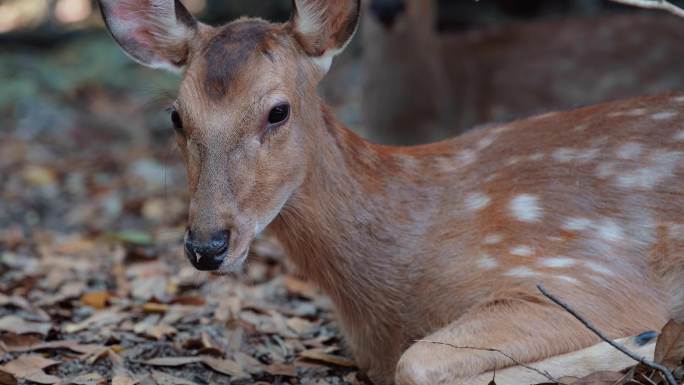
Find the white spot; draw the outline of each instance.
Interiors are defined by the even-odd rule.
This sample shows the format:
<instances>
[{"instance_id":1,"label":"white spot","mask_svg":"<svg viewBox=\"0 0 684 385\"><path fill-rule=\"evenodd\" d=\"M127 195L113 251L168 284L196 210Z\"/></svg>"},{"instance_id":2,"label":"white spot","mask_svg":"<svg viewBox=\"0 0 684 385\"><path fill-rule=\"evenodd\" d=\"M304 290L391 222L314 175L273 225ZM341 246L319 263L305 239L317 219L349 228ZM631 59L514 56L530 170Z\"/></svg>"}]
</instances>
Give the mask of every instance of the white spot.
<instances>
[{"instance_id":1,"label":"white spot","mask_svg":"<svg viewBox=\"0 0 684 385\"><path fill-rule=\"evenodd\" d=\"M681 130L675 134L673 139L676 141L684 141L684 130Z\"/></svg>"},{"instance_id":2,"label":"white spot","mask_svg":"<svg viewBox=\"0 0 684 385\"><path fill-rule=\"evenodd\" d=\"M672 101L679 103L684 103L684 95L680 95L682 96L679 96L672 98Z\"/></svg>"},{"instance_id":3,"label":"white spot","mask_svg":"<svg viewBox=\"0 0 684 385\"><path fill-rule=\"evenodd\" d=\"M511 269L504 274L505 276L523 278L527 277L531 277L539 275L539 273L532 270L526 267L518 267Z\"/></svg>"},{"instance_id":4,"label":"white spot","mask_svg":"<svg viewBox=\"0 0 684 385\"><path fill-rule=\"evenodd\" d=\"M575 278L564 275L555 275L554 278L565 281L572 284L579 284L579 281L576 279Z\"/></svg>"},{"instance_id":5,"label":"white spot","mask_svg":"<svg viewBox=\"0 0 684 385\"><path fill-rule=\"evenodd\" d=\"M488 135L479 141L477 147L480 151L488 147L493 144L497 136L493 135Z\"/></svg>"},{"instance_id":6,"label":"white spot","mask_svg":"<svg viewBox=\"0 0 684 385\"><path fill-rule=\"evenodd\" d=\"M669 111L664 111L656 113L655 113L650 116L652 120L667 120L672 118L678 115L678 113L677 112Z\"/></svg>"},{"instance_id":7,"label":"white spot","mask_svg":"<svg viewBox=\"0 0 684 385\"><path fill-rule=\"evenodd\" d=\"M645 115L647 111L645 108L636 108L626 112L625 115L634 117L639 116Z\"/></svg>"},{"instance_id":8,"label":"white spot","mask_svg":"<svg viewBox=\"0 0 684 385\"><path fill-rule=\"evenodd\" d=\"M518 156L512 156L507 160L505 164L508 166L512 166L518 163L522 160L522 157Z\"/></svg>"},{"instance_id":9,"label":"white spot","mask_svg":"<svg viewBox=\"0 0 684 385\"><path fill-rule=\"evenodd\" d=\"M519 220L525 222L536 222L541 218L543 213L542 209L539 205L538 199L536 196L528 194L520 194L512 199L510 203L510 209L514 217Z\"/></svg>"},{"instance_id":10,"label":"white spot","mask_svg":"<svg viewBox=\"0 0 684 385\"><path fill-rule=\"evenodd\" d=\"M596 171L596 175L600 178L607 178L611 176L615 173L615 169L617 165L615 162L603 162L598 165Z\"/></svg>"},{"instance_id":11,"label":"white spot","mask_svg":"<svg viewBox=\"0 0 684 385\"><path fill-rule=\"evenodd\" d=\"M587 124L582 124L575 126L573 129L573 131L580 132L585 130L590 126Z\"/></svg>"},{"instance_id":12,"label":"white spot","mask_svg":"<svg viewBox=\"0 0 684 385\"><path fill-rule=\"evenodd\" d=\"M501 242L503 239L502 235L501 235L497 233L487 235L482 242L487 245L493 245Z\"/></svg>"},{"instance_id":13,"label":"white spot","mask_svg":"<svg viewBox=\"0 0 684 385\"><path fill-rule=\"evenodd\" d=\"M538 152L529 156L528 159L531 161L539 161L543 160L545 156L544 153Z\"/></svg>"},{"instance_id":14,"label":"white spot","mask_svg":"<svg viewBox=\"0 0 684 385\"><path fill-rule=\"evenodd\" d=\"M494 268L498 267L499 264L497 260L488 255L483 255L478 261L478 265L482 268L488 270L494 269Z\"/></svg>"},{"instance_id":15,"label":"white spot","mask_svg":"<svg viewBox=\"0 0 684 385\"><path fill-rule=\"evenodd\" d=\"M575 155L575 150L568 148L561 148L556 150L555 150L552 155L553 159L559 162L564 163L570 162L574 159Z\"/></svg>"},{"instance_id":16,"label":"white spot","mask_svg":"<svg viewBox=\"0 0 684 385\"><path fill-rule=\"evenodd\" d=\"M571 231L583 231L589 229L592 225L593 222L590 219L578 217L570 218L566 220L562 227L564 230Z\"/></svg>"},{"instance_id":17,"label":"white spot","mask_svg":"<svg viewBox=\"0 0 684 385\"><path fill-rule=\"evenodd\" d=\"M562 268L574 266L578 262L574 259L565 257L558 257L556 258L549 258L541 260L539 263L541 266L553 268Z\"/></svg>"},{"instance_id":18,"label":"white spot","mask_svg":"<svg viewBox=\"0 0 684 385\"><path fill-rule=\"evenodd\" d=\"M533 254L533 250L530 246L521 245L511 248L510 252L512 255L521 256L530 256Z\"/></svg>"},{"instance_id":19,"label":"white spot","mask_svg":"<svg viewBox=\"0 0 684 385\"><path fill-rule=\"evenodd\" d=\"M683 154L681 152L669 151L656 151L649 156L649 166L636 169L617 176L616 183L623 188L632 188L651 189L669 177L673 176L675 170Z\"/></svg>"},{"instance_id":20,"label":"white spot","mask_svg":"<svg viewBox=\"0 0 684 385\"><path fill-rule=\"evenodd\" d=\"M585 266L594 272L605 275L614 275L614 272L604 265L591 261L585 261Z\"/></svg>"},{"instance_id":21,"label":"white spot","mask_svg":"<svg viewBox=\"0 0 684 385\"><path fill-rule=\"evenodd\" d=\"M597 226L597 230L599 234L603 239L608 241L615 242L622 240L624 235L622 228L618 224L611 220L607 219L600 222Z\"/></svg>"},{"instance_id":22,"label":"white spot","mask_svg":"<svg viewBox=\"0 0 684 385\"><path fill-rule=\"evenodd\" d=\"M630 159L634 159L640 156L642 152L642 146L640 143L632 142L627 142L615 151L618 158L623 159L629 160Z\"/></svg>"},{"instance_id":23,"label":"white spot","mask_svg":"<svg viewBox=\"0 0 684 385\"><path fill-rule=\"evenodd\" d=\"M464 165L469 165L473 163L477 160L477 156L475 152L471 150L462 150L457 157L457 160Z\"/></svg>"},{"instance_id":24,"label":"white spot","mask_svg":"<svg viewBox=\"0 0 684 385\"><path fill-rule=\"evenodd\" d=\"M465 201L465 205L466 209L471 211L475 211L483 209L488 206L491 201L490 197L484 194L480 193L471 193L466 196Z\"/></svg>"},{"instance_id":25,"label":"white spot","mask_svg":"<svg viewBox=\"0 0 684 385\"><path fill-rule=\"evenodd\" d=\"M625 112L623 111L614 111L607 114L605 115L608 117L621 117L625 115Z\"/></svg>"}]
</instances>

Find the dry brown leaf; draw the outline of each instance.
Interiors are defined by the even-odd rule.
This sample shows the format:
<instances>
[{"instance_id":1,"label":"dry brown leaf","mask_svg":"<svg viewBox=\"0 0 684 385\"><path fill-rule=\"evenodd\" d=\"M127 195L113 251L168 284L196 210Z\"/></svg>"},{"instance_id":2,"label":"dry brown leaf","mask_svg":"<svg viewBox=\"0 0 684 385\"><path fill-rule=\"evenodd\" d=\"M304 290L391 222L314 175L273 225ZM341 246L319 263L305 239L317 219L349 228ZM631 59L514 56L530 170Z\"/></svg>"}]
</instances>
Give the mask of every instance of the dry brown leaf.
<instances>
[{"instance_id":1,"label":"dry brown leaf","mask_svg":"<svg viewBox=\"0 0 684 385\"><path fill-rule=\"evenodd\" d=\"M24 352L54 349L66 349L86 355L97 354L108 349L105 347L100 345L88 344L81 344L76 341L52 341L43 343L31 344L20 346L14 346L8 347L10 352Z\"/></svg>"},{"instance_id":2,"label":"dry brown leaf","mask_svg":"<svg viewBox=\"0 0 684 385\"><path fill-rule=\"evenodd\" d=\"M39 334L45 336L51 328L51 323L44 323L30 322L16 316L11 315L0 318L0 331L10 332L16 334Z\"/></svg>"},{"instance_id":3,"label":"dry brown leaf","mask_svg":"<svg viewBox=\"0 0 684 385\"><path fill-rule=\"evenodd\" d=\"M88 374L80 375L66 382L69 385L107 385L107 380L98 373L90 373Z\"/></svg>"},{"instance_id":4,"label":"dry brown leaf","mask_svg":"<svg viewBox=\"0 0 684 385\"><path fill-rule=\"evenodd\" d=\"M577 380L573 385L613 385L620 382L624 377L625 379L625 374L617 372L605 371L599 371L583 378Z\"/></svg>"},{"instance_id":5,"label":"dry brown leaf","mask_svg":"<svg viewBox=\"0 0 684 385\"><path fill-rule=\"evenodd\" d=\"M96 309L103 309L107 307L107 303L110 297L109 293L105 291L97 291L93 292L89 292L85 294L81 297L81 301L84 305L89 306Z\"/></svg>"},{"instance_id":6,"label":"dry brown leaf","mask_svg":"<svg viewBox=\"0 0 684 385\"><path fill-rule=\"evenodd\" d=\"M282 376L295 377L297 376L296 369L295 365L283 364L272 364L263 367L265 372L274 376Z\"/></svg>"},{"instance_id":7,"label":"dry brown leaf","mask_svg":"<svg viewBox=\"0 0 684 385\"><path fill-rule=\"evenodd\" d=\"M302 358L323 362L329 364L346 367L355 367L355 363L350 359L343 357L329 354L322 350L316 349L301 352L299 355Z\"/></svg>"},{"instance_id":8,"label":"dry brown leaf","mask_svg":"<svg viewBox=\"0 0 684 385\"><path fill-rule=\"evenodd\" d=\"M124 315L115 310L108 310L102 311L96 313L82 322L74 324L69 324L64 327L65 332L70 333L74 333L91 328L99 327L107 325L116 324L120 322L124 317Z\"/></svg>"},{"instance_id":9,"label":"dry brown leaf","mask_svg":"<svg viewBox=\"0 0 684 385\"><path fill-rule=\"evenodd\" d=\"M197 383L187 380L170 375L159 371L152 371L151 376L155 383L161 385L198 385Z\"/></svg>"},{"instance_id":10,"label":"dry brown leaf","mask_svg":"<svg viewBox=\"0 0 684 385\"><path fill-rule=\"evenodd\" d=\"M135 385L139 383L139 381L134 379L131 377L127 375L123 375L119 374L121 375L115 375L112 379L112 385Z\"/></svg>"},{"instance_id":11,"label":"dry brown leaf","mask_svg":"<svg viewBox=\"0 0 684 385\"><path fill-rule=\"evenodd\" d=\"M26 380L42 384L54 384L59 382L61 378L46 374L42 369L58 364L58 361L50 360L38 355L25 355L4 365L0 366L0 373L4 373L6 377L10 376L17 380Z\"/></svg>"},{"instance_id":12,"label":"dry brown leaf","mask_svg":"<svg viewBox=\"0 0 684 385\"><path fill-rule=\"evenodd\" d=\"M200 356L196 357L167 357L157 358L145 361L143 363L150 365L157 366L174 367L181 366L193 363L202 363L208 366L215 371L236 378L250 378L250 375L245 372L237 363L231 360L223 359L219 359L207 356Z\"/></svg>"},{"instance_id":13,"label":"dry brown leaf","mask_svg":"<svg viewBox=\"0 0 684 385\"><path fill-rule=\"evenodd\" d=\"M318 325L301 318L295 317L296 318L291 318L287 320L287 326L298 334L302 335L311 333L315 330Z\"/></svg>"},{"instance_id":14,"label":"dry brown leaf","mask_svg":"<svg viewBox=\"0 0 684 385\"><path fill-rule=\"evenodd\" d=\"M308 283L291 276L286 276L284 279L284 283L289 292L303 297L310 298L316 298L319 294L315 287Z\"/></svg>"},{"instance_id":15,"label":"dry brown leaf","mask_svg":"<svg viewBox=\"0 0 684 385\"><path fill-rule=\"evenodd\" d=\"M146 313L164 313L169 310L169 306L168 305L150 302L143 305L143 311Z\"/></svg>"},{"instance_id":16,"label":"dry brown leaf","mask_svg":"<svg viewBox=\"0 0 684 385\"><path fill-rule=\"evenodd\" d=\"M656 342L655 358L655 362L659 363L670 369L674 369L681 365L684 354L684 324L680 324L673 320L670 320L664 327Z\"/></svg>"}]
</instances>

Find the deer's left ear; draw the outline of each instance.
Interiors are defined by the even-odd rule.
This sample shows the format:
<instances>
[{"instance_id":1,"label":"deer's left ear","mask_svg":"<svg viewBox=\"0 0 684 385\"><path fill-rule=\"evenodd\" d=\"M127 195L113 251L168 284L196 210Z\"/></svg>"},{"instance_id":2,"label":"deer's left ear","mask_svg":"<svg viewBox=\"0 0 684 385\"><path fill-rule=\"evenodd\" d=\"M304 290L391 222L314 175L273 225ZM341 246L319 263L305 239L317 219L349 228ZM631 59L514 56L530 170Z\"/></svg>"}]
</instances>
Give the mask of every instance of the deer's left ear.
<instances>
[{"instance_id":1,"label":"deer's left ear","mask_svg":"<svg viewBox=\"0 0 684 385\"><path fill-rule=\"evenodd\" d=\"M107 27L121 48L134 59L144 65L154 68L161 68L173 71L179 71L187 62L189 55L191 41L198 29L198 24L195 19L179 0L98 0Z\"/></svg>"},{"instance_id":2,"label":"deer's left ear","mask_svg":"<svg viewBox=\"0 0 684 385\"><path fill-rule=\"evenodd\" d=\"M352 38L358 26L361 6L361 0L294 0L294 11L291 21L297 39L308 55L312 57L323 71L327 72L332 62L333 57L342 51Z\"/></svg>"}]
</instances>

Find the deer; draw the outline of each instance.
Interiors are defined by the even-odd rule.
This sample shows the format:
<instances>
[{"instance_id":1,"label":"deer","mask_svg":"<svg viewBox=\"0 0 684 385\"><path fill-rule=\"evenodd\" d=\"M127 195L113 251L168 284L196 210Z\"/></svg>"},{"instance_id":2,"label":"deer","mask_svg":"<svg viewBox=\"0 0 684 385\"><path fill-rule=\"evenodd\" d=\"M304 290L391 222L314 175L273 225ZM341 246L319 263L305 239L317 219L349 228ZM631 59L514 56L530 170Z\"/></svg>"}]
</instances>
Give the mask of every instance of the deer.
<instances>
[{"instance_id":1,"label":"deer","mask_svg":"<svg viewBox=\"0 0 684 385\"><path fill-rule=\"evenodd\" d=\"M653 346L641 333L659 329L668 319L684 320L684 258L684 94L672 93L613 102L482 128L445 141L414 147L396 147L371 144L344 127L320 98L315 88L356 31L361 11L360 1L295 0L290 20L280 24L246 16L217 27L198 22L178 0L98 0L106 25L118 44L131 57L145 66L179 72L182 80L170 112L170 123L187 170L190 201L184 253L195 269L223 274L240 269L246 262L252 242L267 227L279 238L295 266L332 300L343 336L357 365L377 384L488 384L495 372L498 384L519 384L535 375L517 363L538 365L553 376L590 374L593 370L621 368L629 363L564 311L543 298L535 286L539 284L567 302L610 337L628 343L644 355L652 354ZM493 351L457 349L475 346L505 352L514 361Z\"/></svg>"},{"instance_id":2,"label":"deer","mask_svg":"<svg viewBox=\"0 0 684 385\"><path fill-rule=\"evenodd\" d=\"M684 73L680 69L684 56L684 49L680 43L684 37L681 20L673 16L642 13L613 14L572 19L511 23L457 32L438 33L436 26L437 3L433 0L370 0L364 19L363 40L363 67L367 73L362 92L363 121L370 129L367 134L374 142L385 144L421 144L459 134L477 125L617 99L684 89Z\"/></svg>"}]
</instances>

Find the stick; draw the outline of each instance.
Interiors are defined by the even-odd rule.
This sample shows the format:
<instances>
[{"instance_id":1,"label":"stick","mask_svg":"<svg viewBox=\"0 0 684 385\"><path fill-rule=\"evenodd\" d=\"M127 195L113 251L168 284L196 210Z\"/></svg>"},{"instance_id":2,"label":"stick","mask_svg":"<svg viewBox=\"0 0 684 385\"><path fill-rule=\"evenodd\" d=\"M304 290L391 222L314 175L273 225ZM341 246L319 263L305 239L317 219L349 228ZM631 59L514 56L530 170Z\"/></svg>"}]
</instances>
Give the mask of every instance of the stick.
<instances>
[{"instance_id":1,"label":"stick","mask_svg":"<svg viewBox=\"0 0 684 385\"><path fill-rule=\"evenodd\" d=\"M669 385L679 385L675 379L671 371L667 368L659 364L638 356L620 344L608 338L591 323L578 313L569 305L546 291L542 284L537 285L537 287L540 292L547 298L562 308L582 323L585 327L591 331L604 341L619 351L636 361L652 369L660 372L666 379Z\"/></svg>"},{"instance_id":2,"label":"stick","mask_svg":"<svg viewBox=\"0 0 684 385\"><path fill-rule=\"evenodd\" d=\"M494 352L502 355L511 360L515 364L519 366L523 367L540 375L544 377L554 383L558 384L561 383L547 372L543 371L522 363L515 359L510 355L500 350L491 348L484 348L465 346L459 346L447 343L435 341L425 340L418 340L414 342L420 342L433 344L447 346L456 349L472 350L479 351Z\"/></svg>"},{"instance_id":3,"label":"stick","mask_svg":"<svg viewBox=\"0 0 684 385\"><path fill-rule=\"evenodd\" d=\"M684 9L681 8L665 0L609 0L616 3L648 9L652 9L663 10L672 14L676 16L684 18Z\"/></svg>"}]
</instances>

